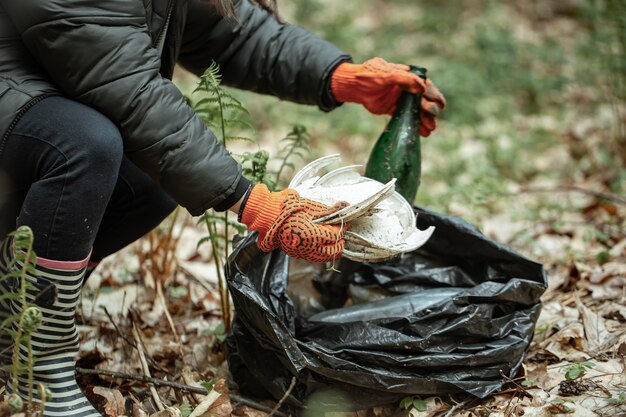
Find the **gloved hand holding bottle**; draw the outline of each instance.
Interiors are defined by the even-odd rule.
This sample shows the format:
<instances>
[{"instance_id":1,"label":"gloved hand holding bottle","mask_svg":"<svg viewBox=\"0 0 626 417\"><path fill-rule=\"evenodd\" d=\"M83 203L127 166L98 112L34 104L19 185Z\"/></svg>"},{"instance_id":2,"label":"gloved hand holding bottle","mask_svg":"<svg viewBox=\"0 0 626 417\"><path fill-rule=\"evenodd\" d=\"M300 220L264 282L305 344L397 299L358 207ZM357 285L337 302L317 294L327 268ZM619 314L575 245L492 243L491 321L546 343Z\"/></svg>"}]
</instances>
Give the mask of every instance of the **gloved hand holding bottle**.
<instances>
[{"instance_id":1,"label":"gloved hand holding bottle","mask_svg":"<svg viewBox=\"0 0 626 417\"><path fill-rule=\"evenodd\" d=\"M409 71L410 66L390 63L381 58L373 58L361 64L343 63L336 68L331 77L331 91L335 99L340 102L349 102L361 104L369 111L374 114L393 114L402 91L406 90L414 94L421 93L422 97L420 117L420 136L428 137L436 127L436 117L441 109L445 108L446 102L444 97L434 84L428 79L423 79Z\"/></svg>"},{"instance_id":2,"label":"gloved hand holding bottle","mask_svg":"<svg viewBox=\"0 0 626 417\"><path fill-rule=\"evenodd\" d=\"M284 251L287 255L317 263L331 261L340 257L345 243L343 237L348 225L319 225L312 221L332 213L347 206L347 202L340 202L331 207L301 197L296 190L289 189L279 192L272 192L263 184L252 186L244 196L231 210L239 213L239 221L247 226L249 230L259 231L258 245L261 250L268 252L278 248Z\"/></svg>"}]
</instances>

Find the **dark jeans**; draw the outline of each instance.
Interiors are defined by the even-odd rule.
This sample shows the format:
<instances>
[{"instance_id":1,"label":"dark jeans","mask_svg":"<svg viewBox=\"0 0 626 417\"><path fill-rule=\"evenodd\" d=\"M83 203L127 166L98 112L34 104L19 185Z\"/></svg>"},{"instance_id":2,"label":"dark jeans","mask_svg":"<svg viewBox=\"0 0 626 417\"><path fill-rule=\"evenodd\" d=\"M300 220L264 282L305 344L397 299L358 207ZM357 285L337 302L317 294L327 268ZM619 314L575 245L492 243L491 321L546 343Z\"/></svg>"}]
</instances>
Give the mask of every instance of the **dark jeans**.
<instances>
[{"instance_id":1,"label":"dark jeans","mask_svg":"<svg viewBox=\"0 0 626 417\"><path fill-rule=\"evenodd\" d=\"M34 233L34 249L38 256L50 259L71 261L84 259L93 247L91 261L98 261L139 238L157 225L176 207L176 203L150 178L124 156L122 137L115 125L105 116L91 108L63 97L49 97L39 102L24 114L8 137L0 157L0 239L19 225L29 225Z\"/></svg>"}]
</instances>

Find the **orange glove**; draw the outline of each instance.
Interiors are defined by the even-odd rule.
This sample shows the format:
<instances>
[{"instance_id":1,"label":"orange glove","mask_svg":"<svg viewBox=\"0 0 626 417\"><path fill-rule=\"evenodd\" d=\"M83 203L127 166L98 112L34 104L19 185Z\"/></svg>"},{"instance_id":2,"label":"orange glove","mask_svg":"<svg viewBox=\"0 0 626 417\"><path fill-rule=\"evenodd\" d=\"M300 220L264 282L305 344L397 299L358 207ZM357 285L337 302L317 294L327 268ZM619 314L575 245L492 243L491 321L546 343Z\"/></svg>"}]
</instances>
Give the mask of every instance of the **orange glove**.
<instances>
[{"instance_id":1,"label":"orange glove","mask_svg":"<svg viewBox=\"0 0 626 417\"><path fill-rule=\"evenodd\" d=\"M425 80L410 72L410 67L405 65L388 63L383 58L373 58L360 65L348 63L342 63L336 68L331 77L331 91L336 100L343 102L350 102L362 104L369 111L374 114L393 114L402 90L406 90L414 94L422 93L420 120L420 135L427 137L436 127L435 119L441 109L445 108L446 103L445 99L438 89L429 79Z\"/></svg>"},{"instance_id":2,"label":"orange glove","mask_svg":"<svg viewBox=\"0 0 626 417\"><path fill-rule=\"evenodd\" d=\"M264 184L254 186L241 211L240 221L245 224L248 228L259 232L258 245L261 250L267 252L280 248L290 256L307 260L316 263L321 263L338 258L343 250L345 242L343 238L347 225L316 225L312 221L346 207L348 203L340 202L331 207L303 198L294 189L287 189L281 192L270 192Z\"/></svg>"}]
</instances>

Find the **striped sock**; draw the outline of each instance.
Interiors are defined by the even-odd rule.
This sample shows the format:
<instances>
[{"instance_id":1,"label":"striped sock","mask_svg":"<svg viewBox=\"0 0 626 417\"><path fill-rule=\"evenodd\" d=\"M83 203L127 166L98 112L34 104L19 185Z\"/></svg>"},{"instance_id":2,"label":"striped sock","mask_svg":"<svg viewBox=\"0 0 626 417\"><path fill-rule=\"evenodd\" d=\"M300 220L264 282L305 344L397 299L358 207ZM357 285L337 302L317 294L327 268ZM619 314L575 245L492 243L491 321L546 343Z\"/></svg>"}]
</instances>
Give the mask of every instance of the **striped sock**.
<instances>
[{"instance_id":1,"label":"striped sock","mask_svg":"<svg viewBox=\"0 0 626 417\"><path fill-rule=\"evenodd\" d=\"M39 258L36 266L37 276L27 276L30 282L41 289L46 284L52 284L56 290L56 300L36 298L41 292L29 290L27 298L32 304L38 304L42 312L43 319L40 325L31 335L31 343L34 359L34 385L41 383L48 387L53 398L45 403L44 417L59 417L63 416L84 417L97 417L102 416L91 404L83 394L75 379L75 357L79 349L79 338L75 323L75 313L79 300L88 260L76 262L59 262ZM16 392L24 399L28 398L28 384L27 375L21 375ZM20 314L22 307L18 301L11 301L11 307L14 314ZM28 349L22 344L20 350L21 361L25 362L28 357ZM10 382L7 386L9 392L16 391ZM35 392L36 401L40 401L39 393Z\"/></svg>"}]
</instances>

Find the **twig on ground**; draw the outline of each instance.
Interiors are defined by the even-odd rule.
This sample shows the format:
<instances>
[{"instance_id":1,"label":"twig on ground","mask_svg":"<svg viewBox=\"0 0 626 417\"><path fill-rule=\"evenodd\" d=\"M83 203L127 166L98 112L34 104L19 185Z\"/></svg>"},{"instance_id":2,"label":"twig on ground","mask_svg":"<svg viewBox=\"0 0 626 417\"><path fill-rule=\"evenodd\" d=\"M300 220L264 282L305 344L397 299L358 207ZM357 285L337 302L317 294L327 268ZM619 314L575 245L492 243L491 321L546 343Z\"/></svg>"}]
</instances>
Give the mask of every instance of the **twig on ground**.
<instances>
[{"instance_id":1,"label":"twig on ground","mask_svg":"<svg viewBox=\"0 0 626 417\"><path fill-rule=\"evenodd\" d=\"M208 292L215 292L218 288L217 284L215 283L200 279L194 275L182 265L178 265L177 270L183 273L186 278L190 281L192 281L201 286Z\"/></svg>"},{"instance_id":2,"label":"twig on ground","mask_svg":"<svg viewBox=\"0 0 626 417\"><path fill-rule=\"evenodd\" d=\"M113 319L113 318L104 305L103 309L112 326L113 326L118 336L134 349L138 349L138 346L123 333ZM149 355L147 358L154 368L158 369L163 372L167 374L167 370L160 366L157 362L152 359Z\"/></svg>"},{"instance_id":3,"label":"twig on ground","mask_svg":"<svg viewBox=\"0 0 626 417\"><path fill-rule=\"evenodd\" d=\"M296 378L292 377L290 384L288 388L284 394L278 402L266 417L270 417L274 416L276 412L280 409L285 400L288 398L296 383Z\"/></svg>"},{"instance_id":4,"label":"twig on ground","mask_svg":"<svg viewBox=\"0 0 626 417\"><path fill-rule=\"evenodd\" d=\"M166 380L156 378L145 375L135 374L129 374L121 372L101 369L90 369L77 367L76 371L81 374L88 375L101 375L149 383L158 386L164 386L182 390L187 392L205 395L208 393L206 389L189 385Z\"/></svg>"},{"instance_id":5,"label":"twig on ground","mask_svg":"<svg viewBox=\"0 0 626 417\"><path fill-rule=\"evenodd\" d=\"M587 189L575 186L559 185L561 186L549 187L522 187L518 192L527 193L541 193L545 192L549 193L556 192L576 192L580 193L595 196L593 197L604 199L619 204L626 206L626 199L610 193L603 192L592 190Z\"/></svg>"},{"instance_id":6,"label":"twig on ground","mask_svg":"<svg viewBox=\"0 0 626 417\"><path fill-rule=\"evenodd\" d=\"M466 402L467 404L469 400L465 400L459 403L458 403L451 408L443 417L451 417L455 411L456 412L459 409L466 405Z\"/></svg>"},{"instance_id":7,"label":"twig on ground","mask_svg":"<svg viewBox=\"0 0 626 417\"><path fill-rule=\"evenodd\" d=\"M138 374L129 374L121 372L101 369L90 369L77 367L76 371L81 374L86 375L102 375L129 380L144 382L158 386L165 386L196 394L207 395L208 391L204 388L160 379ZM229 392L229 398L237 403L249 406L261 411L267 412L271 412L272 408L254 401ZM278 417L287 417L284 413L278 411L273 414Z\"/></svg>"},{"instance_id":8,"label":"twig on ground","mask_svg":"<svg viewBox=\"0 0 626 417\"><path fill-rule=\"evenodd\" d=\"M215 403L220 397L223 394L212 389L204 398L201 403L197 406L189 416L190 417L199 417L205 415L210 408L212 408Z\"/></svg>"},{"instance_id":9,"label":"twig on ground","mask_svg":"<svg viewBox=\"0 0 626 417\"><path fill-rule=\"evenodd\" d=\"M145 375L149 377L151 376L146 358L144 352L144 348L139 332L135 323L133 323L133 333L136 340L138 354L139 354L141 364ZM166 410L160 399L154 385L150 385L149 389L150 389L153 398L158 409L161 411Z\"/></svg>"},{"instance_id":10,"label":"twig on ground","mask_svg":"<svg viewBox=\"0 0 626 417\"><path fill-rule=\"evenodd\" d=\"M182 375L183 380L186 384L190 385L194 382L191 377L189 368L185 367L183 370ZM203 398L199 397L199 393L192 392L193 399L198 403L198 404L202 402ZM204 395L208 395L206 394L201 394Z\"/></svg>"},{"instance_id":11,"label":"twig on ground","mask_svg":"<svg viewBox=\"0 0 626 417\"><path fill-rule=\"evenodd\" d=\"M160 280L157 280L157 297L162 304L164 311L166 317L173 334L178 346L179 353L182 359L184 355L182 347L182 343L174 324L173 320L169 312L166 300L163 293L162 284Z\"/></svg>"},{"instance_id":12,"label":"twig on ground","mask_svg":"<svg viewBox=\"0 0 626 417\"><path fill-rule=\"evenodd\" d=\"M121 331L117 324L105 306L102 306L103 310L109 321L114 328L118 336L120 337L127 343L132 347L136 349L137 347L134 342L127 338L125 334L121 332Z\"/></svg>"}]
</instances>

